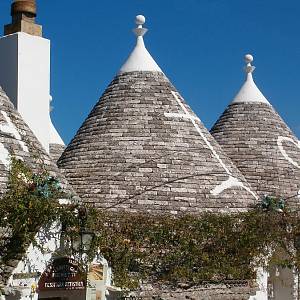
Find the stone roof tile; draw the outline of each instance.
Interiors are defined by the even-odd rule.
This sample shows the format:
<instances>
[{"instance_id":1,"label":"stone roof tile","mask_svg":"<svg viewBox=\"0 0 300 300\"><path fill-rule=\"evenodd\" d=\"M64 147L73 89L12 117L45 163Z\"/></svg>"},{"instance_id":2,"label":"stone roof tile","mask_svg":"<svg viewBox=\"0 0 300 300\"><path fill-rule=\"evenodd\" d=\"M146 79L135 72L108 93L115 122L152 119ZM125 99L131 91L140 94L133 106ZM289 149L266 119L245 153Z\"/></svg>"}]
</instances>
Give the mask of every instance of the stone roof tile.
<instances>
[{"instance_id":1,"label":"stone roof tile","mask_svg":"<svg viewBox=\"0 0 300 300\"><path fill-rule=\"evenodd\" d=\"M294 134L274 109L268 101L259 101L261 97L257 98L258 101L253 101L252 92L246 91L243 95L243 101L233 101L226 109L210 131L224 151L233 161L244 175L255 191L261 196L267 195L280 196L286 198L290 198L289 202L293 203L298 202L297 194L299 193L300 185L300 143ZM247 76L246 83L249 80Z\"/></svg>"},{"instance_id":2,"label":"stone roof tile","mask_svg":"<svg viewBox=\"0 0 300 300\"><path fill-rule=\"evenodd\" d=\"M199 212L205 210L217 212L245 209L255 202L255 195L241 174L228 158L175 88L162 72L143 71L123 73L116 76L64 152L58 164L82 199L87 202L95 203L98 207L130 210L177 213L184 212Z\"/></svg>"}]
</instances>

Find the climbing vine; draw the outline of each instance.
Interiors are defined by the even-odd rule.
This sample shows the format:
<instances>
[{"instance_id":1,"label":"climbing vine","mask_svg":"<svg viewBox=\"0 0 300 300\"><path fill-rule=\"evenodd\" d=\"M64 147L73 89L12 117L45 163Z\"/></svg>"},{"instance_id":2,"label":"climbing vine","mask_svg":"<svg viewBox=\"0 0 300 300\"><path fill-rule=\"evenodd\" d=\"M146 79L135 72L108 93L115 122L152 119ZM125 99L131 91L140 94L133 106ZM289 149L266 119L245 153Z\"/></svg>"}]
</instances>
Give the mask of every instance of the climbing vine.
<instances>
[{"instance_id":1,"label":"climbing vine","mask_svg":"<svg viewBox=\"0 0 300 300\"><path fill-rule=\"evenodd\" d=\"M141 280L159 283L175 287L182 286L192 287L207 282L224 282L232 280L251 280L256 278L256 267L275 265L286 267L299 266L299 257L293 246L300 232L300 225L298 214L294 212L270 210L260 207L248 211L235 214L217 214L205 213L193 216L187 215L179 217L130 214L116 214L99 211L92 229L98 233L97 244L100 248L101 252L113 268L114 279L121 287L136 286Z\"/></svg>"},{"instance_id":2,"label":"climbing vine","mask_svg":"<svg viewBox=\"0 0 300 300\"><path fill-rule=\"evenodd\" d=\"M36 233L41 227L58 221L63 224L64 236L67 242L83 228L92 231L96 234L88 256L92 258L99 251L112 267L114 284L128 290L137 288L141 282L160 284L175 287L192 287L208 282L224 282L232 280L252 280L256 278L256 267L276 265L286 267L300 267L300 256L296 248L300 246L300 223L299 214L286 208L283 200L271 197L267 197L257 206L247 211L233 214L220 214L204 213L196 215L173 216L169 215L153 215L145 213L133 213L115 212L83 206L71 200L68 205L60 205L59 199L69 197L63 191L58 180L52 177L45 171L34 173L20 160L12 159L8 188L0 203L0 227L5 230L8 242L0 249L2 262L23 255L27 245L32 242ZM84 223L79 213L85 210ZM70 248L68 255L74 254Z\"/></svg>"},{"instance_id":3,"label":"climbing vine","mask_svg":"<svg viewBox=\"0 0 300 300\"><path fill-rule=\"evenodd\" d=\"M0 249L0 255L2 263L23 255L27 245L34 241L34 237L39 229L44 225L49 224L55 221L59 218L60 210L60 206L58 201L64 194L57 179L51 177L42 167L39 173L33 173L29 167L25 165L23 161L12 158L10 172L7 187L7 191L0 201L0 225L2 236L0 236L2 246Z\"/></svg>"}]
</instances>

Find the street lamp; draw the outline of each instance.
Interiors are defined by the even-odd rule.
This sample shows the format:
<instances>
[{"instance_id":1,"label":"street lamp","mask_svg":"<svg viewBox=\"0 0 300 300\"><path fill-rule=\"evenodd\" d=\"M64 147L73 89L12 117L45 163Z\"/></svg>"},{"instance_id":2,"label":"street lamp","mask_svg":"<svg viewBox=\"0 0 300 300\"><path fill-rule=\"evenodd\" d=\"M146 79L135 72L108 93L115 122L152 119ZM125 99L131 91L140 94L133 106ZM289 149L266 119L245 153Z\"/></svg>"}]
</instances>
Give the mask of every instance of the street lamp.
<instances>
[{"instance_id":1,"label":"street lamp","mask_svg":"<svg viewBox=\"0 0 300 300\"><path fill-rule=\"evenodd\" d=\"M85 273L86 287L85 295L85 299L87 298L88 278L88 273L89 269L88 262L88 255L86 255L90 250L95 236L94 232L86 230L87 220L87 212L86 208L82 207L83 208L80 208L78 213L79 219L79 224L80 228L79 229L78 235L77 235L71 239L72 249L73 250L79 254L79 258Z\"/></svg>"},{"instance_id":2,"label":"street lamp","mask_svg":"<svg viewBox=\"0 0 300 300\"><path fill-rule=\"evenodd\" d=\"M87 216L87 211L85 207L79 209L79 214L78 212L79 218L79 223L80 227L79 234L78 236L72 238L72 249L79 253L82 262L84 254L90 251L93 240L95 236L94 232L86 230Z\"/></svg>"}]
</instances>

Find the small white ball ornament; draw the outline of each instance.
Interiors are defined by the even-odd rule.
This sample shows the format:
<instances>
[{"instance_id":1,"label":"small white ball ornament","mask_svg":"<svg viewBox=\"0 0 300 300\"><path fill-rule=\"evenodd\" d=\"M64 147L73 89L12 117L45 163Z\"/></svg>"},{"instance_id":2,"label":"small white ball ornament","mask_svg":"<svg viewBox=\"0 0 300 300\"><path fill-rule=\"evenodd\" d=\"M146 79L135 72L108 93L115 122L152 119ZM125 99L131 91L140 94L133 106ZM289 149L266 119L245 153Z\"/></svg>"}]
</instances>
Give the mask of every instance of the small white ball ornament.
<instances>
[{"instance_id":1,"label":"small white ball ornament","mask_svg":"<svg viewBox=\"0 0 300 300\"><path fill-rule=\"evenodd\" d=\"M145 18L143 15L137 15L136 18L135 22L137 25L141 25L145 24L146 19Z\"/></svg>"},{"instance_id":2,"label":"small white ball ornament","mask_svg":"<svg viewBox=\"0 0 300 300\"><path fill-rule=\"evenodd\" d=\"M248 63L254 62L253 61L254 59L252 55L251 54L247 54L246 56L245 54L245 62Z\"/></svg>"}]
</instances>

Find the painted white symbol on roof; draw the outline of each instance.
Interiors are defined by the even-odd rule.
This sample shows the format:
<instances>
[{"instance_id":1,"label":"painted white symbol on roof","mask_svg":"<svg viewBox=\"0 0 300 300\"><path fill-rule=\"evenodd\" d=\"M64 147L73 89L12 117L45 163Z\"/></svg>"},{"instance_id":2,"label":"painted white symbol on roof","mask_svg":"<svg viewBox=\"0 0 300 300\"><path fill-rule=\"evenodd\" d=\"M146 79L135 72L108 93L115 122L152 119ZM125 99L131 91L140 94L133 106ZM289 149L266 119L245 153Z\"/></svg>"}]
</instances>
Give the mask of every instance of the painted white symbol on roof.
<instances>
[{"instance_id":1,"label":"painted white symbol on roof","mask_svg":"<svg viewBox=\"0 0 300 300\"><path fill-rule=\"evenodd\" d=\"M293 144L300 150L300 141L297 142L292 139L293 138L279 136L277 140L277 144L281 153L285 159L291 163L291 164L300 169L300 165L290 157L289 156L285 150L283 146L283 142L289 142Z\"/></svg>"},{"instance_id":2,"label":"painted white symbol on roof","mask_svg":"<svg viewBox=\"0 0 300 300\"><path fill-rule=\"evenodd\" d=\"M23 151L28 152L29 152L28 148L22 140L21 136L16 127L12 122L10 118L6 112L2 111L1 112L6 122L5 124L0 124L0 131L4 133L11 134L18 142L23 150Z\"/></svg>"},{"instance_id":3,"label":"painted white symbol on roof","mask_svg":"<svg viewBox=\"0 0 300 300\"><path fill-rule=\"evenodd\" d=\"M9 170L10 160L10 156L8 151L2 143L0 143L0 160L7 170L8 168Z\"/></svg>"},{"instance_id":4,"label":"painted white symbol on roof","mask_svg":"<svg viewBox=\"0 0 300 300\"><path fill-rule=\"evenodd\" d=\"M219 163L229 177L228 179L217 186L211 191L212 195L216 196L223 192L224 190L229 189L235 187L239 187L244 189L252 195L257 199L259 198L247 187L239 179L235 178L231 172L227 167L206 137L204 133L201 130L199 126L196 122L201 120L196 117L190 114L187 109L181 101L178 96L177 92L172 91L172 93L177 102L182 109L184 113L183 114L173 113L165 113L164 115L167 117L175 117L187 119L191 121L196 130L204 141L207 146L211 151L213 155Z\"/></svg>"},{"instance_id":5,"label":"painted white symbol on roof","mask_svg":"<svg viewBox=\"0 0 300 300\"><path fill-rule=\"evenodd\" d=\"M244 185L240 180L230 175L228 179L215 187L211 192L214 196L216 196L223 192L224 190L229 189L233 187L240 187L244 189L251 194L256 198L258 197L251 191L251 189L245 186Z\"/></svg>"}]
</instances>

